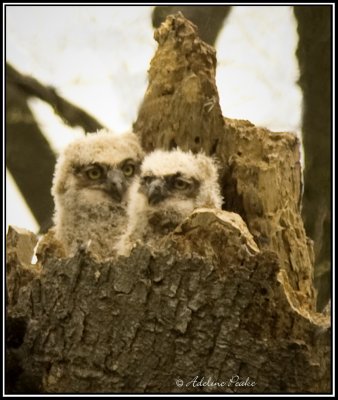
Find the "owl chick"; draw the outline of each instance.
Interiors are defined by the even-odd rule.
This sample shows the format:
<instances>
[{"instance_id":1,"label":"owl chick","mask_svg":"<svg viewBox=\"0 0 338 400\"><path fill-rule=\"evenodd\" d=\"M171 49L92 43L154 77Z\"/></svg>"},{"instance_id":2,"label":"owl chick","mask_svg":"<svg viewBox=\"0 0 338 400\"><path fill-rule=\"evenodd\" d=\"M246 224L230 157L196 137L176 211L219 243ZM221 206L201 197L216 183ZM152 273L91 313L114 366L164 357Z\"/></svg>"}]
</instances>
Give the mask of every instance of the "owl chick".
<instances>
[{"instance_id":1,"label":"owl chick","mask_svg":"<svg viewBox=\"0 0 338 400\"><path fill-rule=\"evenodd\" d=\"M143 156L143 152L136 135L132 133L117 135L103 130L75 141L70 144L59 158L56 165L52 189L52 193L55 203L54 228L53 228L55 239L64 245L66 254L70 254L76 251L80 245L88 247L91 253L99 259L103 259L114 256L114 249L117 240L126 229L127 221L126 211L130 186L138 173Z\"/></svg>"},{"instance_id":2,"label":"owl chick","mask_svg":"<svg viewBox=\"0 0 338 400\"><path fill-rule=\"evenodd\" d=\"M131 186L130 193L130 201L128 207L128 228L126 233L121 239L117 246L119 255L128 255L136 241L144 242L156 248L160 245L161 239L176 228L195 208L205 207L210 208L221 208L222 204L216 164L213 159L203 154L191 154L177 149L169 152L157 150L145 157L141 167L140 174Z\"/></svg>"}]
</instances>

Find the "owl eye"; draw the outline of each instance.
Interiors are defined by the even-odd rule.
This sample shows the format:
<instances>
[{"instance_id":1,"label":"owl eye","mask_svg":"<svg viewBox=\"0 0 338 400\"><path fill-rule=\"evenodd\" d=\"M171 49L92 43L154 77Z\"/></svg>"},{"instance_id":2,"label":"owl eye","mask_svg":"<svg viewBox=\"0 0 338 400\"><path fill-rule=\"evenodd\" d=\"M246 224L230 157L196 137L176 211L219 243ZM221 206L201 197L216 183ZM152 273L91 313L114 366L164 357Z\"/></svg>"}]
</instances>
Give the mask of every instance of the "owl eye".
<instances>
[{"instance_id":1,"label":"owl eye","mask_svg":"<svg viewBox=\"0 0 338 400\"><path fill-rule=\"evenodd\" d=\"M155 178L152 176L143 176L141 179L141 183L147 185L151 183Z\"/></svg>"},{"instance_id":2,"label":"owl eye","mask_svg":"<svg viewBox=\"0 0 338 400\"><path fill-rule=\"evenodd\" d=\"M181 179L176 179L174 182L174 187L179 190L184 190L188 188L189 184L189 183Z\"/></svg>"},{"instance_id":3,"label":"owl eye","mask_svg":"<svg viewBox=\"0 0 338 400\"><path fill-rule=\"evenodd\" d=\"M92 180L97 180L101 178L103 174L103 172L101 168L97 166L94 166L92 167L86 171L87 177Z\"/></svg>"},{"instance_id":4,"label":"owl eye","mask_svg":"<svg viewBox=\"0 0 338 400\"><path fill-rule=\"evenodd\" d=\"M123 166L122 170L123 172L126 177L130 177L134 175L135 170L135 166L132 164L127 164Z\"/></svg>"}]
</instances>

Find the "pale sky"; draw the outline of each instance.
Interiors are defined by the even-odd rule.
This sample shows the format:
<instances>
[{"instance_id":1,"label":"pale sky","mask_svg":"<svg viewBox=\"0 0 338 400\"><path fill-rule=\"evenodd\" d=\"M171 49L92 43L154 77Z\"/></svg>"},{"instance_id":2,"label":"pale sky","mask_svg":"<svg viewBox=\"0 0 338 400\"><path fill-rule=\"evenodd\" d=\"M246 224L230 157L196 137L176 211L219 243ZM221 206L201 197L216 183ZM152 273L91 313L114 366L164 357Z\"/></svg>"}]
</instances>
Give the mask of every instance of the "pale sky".
<instances>
[{"instance_id":1,"label":"pale sky","mask_svg":"<svg viewBox=\"0 0 338 400\"><path fill-rule=\"evenodd\" d=\"M151 21L152 6L36 6L6 6L6 50L7 60L22 73L30 74L43 83L56 87L60 95L84 109L112 130L121 133L131 128L147 86L147 69L157 46L153 36ZM223 115L232 118L247 119L259 126L263 126L275 131L290 131L300 134L301 118L301 93L296 83L299 74L295 53L297 42L296 25L291 6L234 6L232 11L216 43L218 65L216 77ZM39 100L31 100L29 104L40 126L53 148L58 152L68 143L84 133L65 126L48 105ZM38 228L9 174L5 173L7 177L6 208L7 225L16 225L36 232Z\"/></svg>"}]
</instances>

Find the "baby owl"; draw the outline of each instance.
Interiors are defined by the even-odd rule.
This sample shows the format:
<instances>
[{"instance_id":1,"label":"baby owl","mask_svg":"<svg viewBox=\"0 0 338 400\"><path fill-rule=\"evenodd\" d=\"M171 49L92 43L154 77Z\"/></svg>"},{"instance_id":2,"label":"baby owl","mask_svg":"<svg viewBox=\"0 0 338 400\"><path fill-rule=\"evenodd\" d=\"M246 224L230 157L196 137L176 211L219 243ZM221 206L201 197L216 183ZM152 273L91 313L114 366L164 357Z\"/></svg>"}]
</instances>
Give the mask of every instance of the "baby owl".
<instances>
[{"instance_id":1,"label":"baby owl","mask_svg":"<svg viewBox=\"0 0 338 400\"><path fill-rule=\"evenodd\" d=\"M117 135L103 130L72 142L64 151L59 158L56 165L52 189L52 193L55 202L54 231L55 238L63 244L66 254L72 254L81 244L87 245L90 251L100 259L114 256L116 241L126 229L127 219L126 212L130 186L138 173L143 156L143 152L136 135L132 133Z\"/></svg>"},{"instance_id":2,"label":"baby owl","mask_svg":"<svg viewBox=\"0 0 338 400\"><path fill-rule=\"evenodd\" d=\"M156 150L145 157L141 167L140 174L135 180L130 189L130 201L128 207L128 228L118 244L118 253L122 255L128 255L136 241L140 240L156 248L160 246L161 239L183 221L196 208L204 207L211 208L221 208L222 204L216 164L213 159L203 154L194 154L177 150L169 151Z\"/></svg>"}]
</instances>

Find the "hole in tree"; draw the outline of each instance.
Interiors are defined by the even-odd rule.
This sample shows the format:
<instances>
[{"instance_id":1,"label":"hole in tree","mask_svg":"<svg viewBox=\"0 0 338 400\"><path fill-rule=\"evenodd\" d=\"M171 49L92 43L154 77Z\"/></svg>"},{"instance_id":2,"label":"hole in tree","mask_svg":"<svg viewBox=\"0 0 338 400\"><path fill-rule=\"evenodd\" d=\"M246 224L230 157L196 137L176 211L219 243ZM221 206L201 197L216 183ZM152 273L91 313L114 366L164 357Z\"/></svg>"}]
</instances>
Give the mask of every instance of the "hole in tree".
<instances>
[{"instance_id":1,"label":"hole in tree","mask_svg":"<svg viewBox=\"0 0 338 400\"><path fill-rule=\"evenodd\" d=\"M212 148L211 149L210 155L214 155L216 153L219 140L217 138L213 144Z\"/></svg>"},{"instance_id":2,"label":"hole in tree","mask_svg":"<svg viewBox=\"0 0 338 400\"><path fill-rule=\"evenodd\" d=\"M177 145L174 139L172 139L169 144L169 150L176 149L177 147Z\"/></svg>"}]
</instances>

